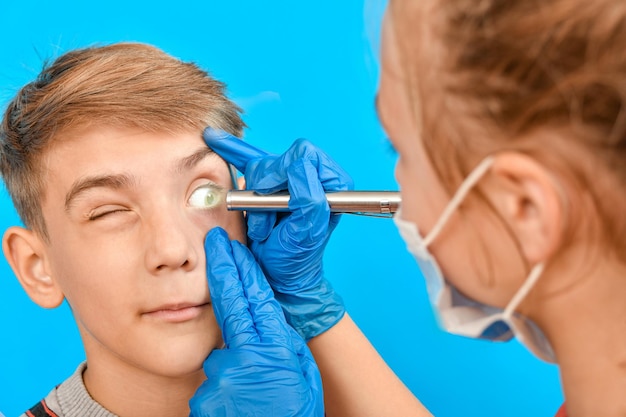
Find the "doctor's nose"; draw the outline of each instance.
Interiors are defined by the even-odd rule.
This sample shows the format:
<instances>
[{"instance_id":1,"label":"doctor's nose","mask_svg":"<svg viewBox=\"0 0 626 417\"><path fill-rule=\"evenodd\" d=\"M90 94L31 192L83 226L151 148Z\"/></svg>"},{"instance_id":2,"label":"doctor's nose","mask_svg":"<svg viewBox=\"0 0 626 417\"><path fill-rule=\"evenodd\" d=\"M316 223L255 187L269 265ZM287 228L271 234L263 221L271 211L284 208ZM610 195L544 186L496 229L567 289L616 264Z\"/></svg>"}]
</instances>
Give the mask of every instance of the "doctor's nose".
<instances>
[{"instance_id":1,"label":"doctor's nose","mask_svg":"<svg viewBox=\"0 0 626 417\"><path fill-rule=\"evenodd\" d=\"M150 232L146 236L146 246L145 260L148 270L154 273L160 273L161 271L178 269L191 270L196 267L198 260L198 253L193 240L195 236L198 232L190 221L174 215L160 214L152 218L150 224Z\"/></svg>"}]
</instances>

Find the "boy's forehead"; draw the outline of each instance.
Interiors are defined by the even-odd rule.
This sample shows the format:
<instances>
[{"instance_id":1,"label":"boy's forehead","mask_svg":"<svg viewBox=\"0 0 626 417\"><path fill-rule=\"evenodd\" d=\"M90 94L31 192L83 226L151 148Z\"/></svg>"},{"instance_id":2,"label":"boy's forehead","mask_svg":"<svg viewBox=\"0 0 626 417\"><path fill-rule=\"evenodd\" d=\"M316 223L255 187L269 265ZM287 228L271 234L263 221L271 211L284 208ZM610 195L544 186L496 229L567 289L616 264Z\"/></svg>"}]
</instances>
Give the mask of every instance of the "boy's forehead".
<instances>
[{"instance_id":1,"label":"boy's forehead","mask_svg":"<svg viewBox=\"0 0 626 417\"><path fill-rule=\"evenodd\" d=\"M112 154L127 157L128 159L145 157L147 153L159 155L164 159L173 159L189 153L189 149L196 149L200 147L206 147L200 132L185 131L173 132L150 131L129 127L94 127L68 131L55 136L49 143L48 149L53 153L62 154L67 158L75 156L80 157L88 155L97 156L97 154L88 152L101 152L105 155Z\"/></svg>"},{"instance_id":2,"label":"boy's forehead","mask_svg":"<svg viewBox=\"0 0 626 417\"><path fill-rule=\"evenodd\" d=\"M213 167L228 170L227 164L204 143L200 132L151 132L137 129L104 127L78 130L64 133L51 142L44 158L46 171L53 175L62 172L69 176L91 171L109 170L140 171L151 165L163 170L178 172L190 169L202 162L203 166L209 165Z\"/></svg>"}]
</instances>

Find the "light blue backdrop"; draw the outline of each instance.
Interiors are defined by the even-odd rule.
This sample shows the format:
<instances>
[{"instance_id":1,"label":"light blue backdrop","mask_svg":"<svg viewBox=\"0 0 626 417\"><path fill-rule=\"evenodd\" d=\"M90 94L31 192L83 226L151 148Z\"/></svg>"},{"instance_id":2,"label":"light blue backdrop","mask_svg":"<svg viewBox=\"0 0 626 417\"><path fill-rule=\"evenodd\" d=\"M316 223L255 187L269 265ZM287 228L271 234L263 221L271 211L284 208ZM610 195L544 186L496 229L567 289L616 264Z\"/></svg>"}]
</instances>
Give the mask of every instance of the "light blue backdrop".
<instances>
[{"instance_id":1,"label":"light blue backdrop","mask_svg":"<svg viewBox=\"0 0 626 417\"><path fill-rule=\"evenodd\" d=\"M19 87L36 76L45 58L52 58L71 48L118 41L138 41L151 43L184 60L193 60L228 84L230 96L245 109L246 140L273 152L283 152L296 137L306 137L327 151L352 174L359 189L396 189L392 171L395 161L376 118L373 105L377 74L375 49L382 4L374 0L320 0L308 2L239 0L233 1L174 2L113 0L102 2L21 0L6 2L0 11L0 99L3 108ZM562 400L556 369L537 360L516 343L496 344L466 340L443 333L435 326L419 272L390 220L344 217L327 250L326 272L346 301L348 310L397 374L437 416L552 416ZM39 308L24 295L3 257L0 262L0 413L15 416L45 395L54 385L65 379L85 356L67 305L52 311ZM5 190L0 191L0 230L19 222Z\"/></svg>"}]
</instances>

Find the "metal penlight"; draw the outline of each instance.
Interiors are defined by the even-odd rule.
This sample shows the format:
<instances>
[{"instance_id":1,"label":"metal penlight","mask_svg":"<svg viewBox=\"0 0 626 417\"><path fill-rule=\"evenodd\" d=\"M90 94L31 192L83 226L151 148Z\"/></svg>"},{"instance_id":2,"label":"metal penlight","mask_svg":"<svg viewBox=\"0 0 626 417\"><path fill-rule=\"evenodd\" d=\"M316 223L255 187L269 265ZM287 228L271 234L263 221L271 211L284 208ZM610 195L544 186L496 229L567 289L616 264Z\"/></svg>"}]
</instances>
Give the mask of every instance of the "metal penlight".
<instances>
[{"instance_id":1,"label":"metal penlight","mask_svg":"<svg viewBox=\"0 0 626 417\"><path fill-rule=\"evenodd\" d=\"M342 213L359 214L380 217L391 217L398 209L401 202L400 192L396 191L338 191L336 192L327 192L326 196L331 212L336 213ZM247 190L229 190L226 196L227 210L248 211L273 211L284 212L289 211L288 205L290 196L287 192L283 192L266 195Z\"/></svg>"}]
</instances>

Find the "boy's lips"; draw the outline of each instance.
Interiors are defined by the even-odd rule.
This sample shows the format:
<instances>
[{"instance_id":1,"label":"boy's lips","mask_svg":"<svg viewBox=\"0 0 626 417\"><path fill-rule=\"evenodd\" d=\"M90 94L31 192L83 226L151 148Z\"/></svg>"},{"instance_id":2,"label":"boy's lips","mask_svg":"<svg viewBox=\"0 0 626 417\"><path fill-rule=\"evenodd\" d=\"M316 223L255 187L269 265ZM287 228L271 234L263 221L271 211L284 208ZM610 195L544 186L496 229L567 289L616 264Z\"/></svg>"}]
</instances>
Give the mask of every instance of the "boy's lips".
<instances>
[{"instance_id":1,"label":"boy's lips","mask_svg":"<svg viewBox=\"0 0 626 417\"><path fill-rule=\"evenodd\" d=\"M171 303L162 305L142 313L142 316L152 319L174 323L187 321L194 319L200 315L206 307L210 307L210 302L200 303L192 303L184 302L182 303Z\"/></svg>"}]
</instances>

